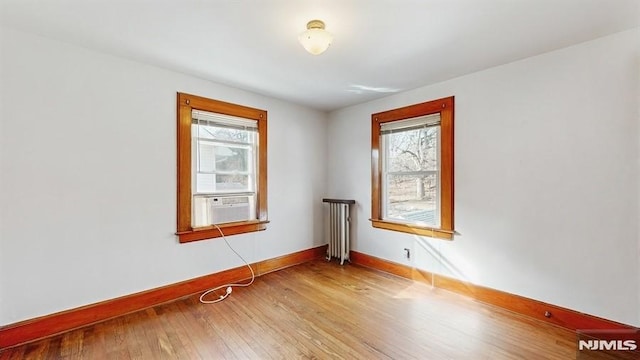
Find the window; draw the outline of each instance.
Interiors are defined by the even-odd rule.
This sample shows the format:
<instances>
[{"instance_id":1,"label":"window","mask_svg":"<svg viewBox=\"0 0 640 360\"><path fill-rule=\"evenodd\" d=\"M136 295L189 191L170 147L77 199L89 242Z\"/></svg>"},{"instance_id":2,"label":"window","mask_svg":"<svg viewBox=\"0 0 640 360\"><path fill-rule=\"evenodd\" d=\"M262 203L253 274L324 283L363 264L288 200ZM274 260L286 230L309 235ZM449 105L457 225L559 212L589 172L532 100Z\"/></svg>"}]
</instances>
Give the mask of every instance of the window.
<instances>
[{"instance_id":1,"label":"window","mask_svg":"<svg viewBox=\"0 0 640 360\"><path fill-rule=\"evenodd\" d=\"M223 102L178 92L178 229L177 234L181 242L186 242L218 237L220 233L214 224L218 226L228 235L264 230L267 222L267 167L266 163L267 155L267 111Z\"/></svg>"},{"instance_id":2,"label":"window","mask_svg":"<svg viewBox=\"0 0 640 360\"><path fill-rule=\"evenodd\" d=\"M447 239L452 239L454 231L453 224L453 145L454 97L441 99L392 110L372 115L372 226L379 228Z\"/></svg>"}]
</instances>

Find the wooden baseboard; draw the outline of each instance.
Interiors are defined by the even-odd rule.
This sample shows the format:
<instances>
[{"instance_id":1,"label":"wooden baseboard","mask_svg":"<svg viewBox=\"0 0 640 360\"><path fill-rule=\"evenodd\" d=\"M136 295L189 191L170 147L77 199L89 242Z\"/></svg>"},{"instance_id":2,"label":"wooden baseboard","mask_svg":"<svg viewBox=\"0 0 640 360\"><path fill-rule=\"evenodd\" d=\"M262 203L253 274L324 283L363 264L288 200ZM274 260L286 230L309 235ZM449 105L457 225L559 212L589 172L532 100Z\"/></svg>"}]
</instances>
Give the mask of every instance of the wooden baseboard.
<instances>
[{"instance_id":1,"label":"wooden baseboard","mask_svg":"<svg viewBox=\"0 0 640 360\"><path fill-rule=\"evenodd\" d=\"M246 280L251 277L249 269L245 266L239 267L181 282L81 307L0 327L0 350L30 342L96 323L192 295L223 284ZM322 257L326 256L326 245L251 264L252 268L257 276Z\"/></svg>"},{"instance_id":2,"label":"wooden baseboard","mask_svg":"<svg viewBox=\"0 0 640 360\"><path fill-rule=\"evenodd\" d=\"M390 273L401 277L435 285L433 286L464 295L480 302L492 305L571 330L600 329L605 330L638 330L635 327L543 302L493 289L480 286L467 282L399 264L358 252L352 251L350 257L352 263Z\"/></svg>"}]
</instances>

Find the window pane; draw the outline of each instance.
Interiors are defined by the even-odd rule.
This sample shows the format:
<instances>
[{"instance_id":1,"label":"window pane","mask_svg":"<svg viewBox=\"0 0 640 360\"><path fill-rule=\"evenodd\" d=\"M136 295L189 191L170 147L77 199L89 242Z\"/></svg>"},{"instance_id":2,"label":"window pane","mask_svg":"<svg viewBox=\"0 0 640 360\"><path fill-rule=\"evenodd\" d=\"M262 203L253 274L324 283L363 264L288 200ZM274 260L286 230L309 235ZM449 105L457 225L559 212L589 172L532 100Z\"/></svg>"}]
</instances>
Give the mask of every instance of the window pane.
<instances>
[{"instance_id":1,"label":"window pane","mask_svg":"<svg viewBox=\"0 0 640 360\"><path fill-rule=\"evenodd\" d=\"M227 141L243 142L246 143L251 141L253 133L252 131L224 127L193 124L192 129L193 136L205 139L213 139Z\"/></svg>"},{"instance_id":2,"label":"window pane","mask_svg":"<svg viewBox=\"0 0 640 360\"><path fill-rule=\"evenodd\" d=\"M438 143L440 126L433 126L431 127L423 128L393 133L385 135L387 147L387 172L415 171L438 170Z\"/></svg>"},{"instance_id":3,"label":"window pane","mask_svg":"<svg viewBox=\"0 0 640 360\"><path fill-rule=\"evenodd\" d=\"M253 186L250 186L250 175L244 175L234 174L230 175L214 174L208 174L198 173L196 184L197 184L196 193L202 194L206 193L208 194L220 192L253 192Z\"/></svg>"},{"instance_id":4,"label":"window pane","mask_svg":"<svg viewBox=\"0 0 640 360\"><path fill-rule=\"evenodd\" d=\"M387 175L386 180L386 195L385 204L386 214L385 218L434 226L439 226L440 221L439 216L437 195L438 193L438 176L436 172L432 174L416 175Z\"/></svg>"},{"instance_id":5,"label":"window pane","mask_svg":"<svg viewBox=\"0 0 640 360\"><path fill-rule=\"evenodd\" d=\"M195 193L215 193L215 174L210 174L196 173L196 188Z\"/></svg>"},{"instance_id":6,"label":"window pane","mask_svg":"<svg viewBox=\"0 0 640 360\"><path fill-rule=\"evenodd\" d=\"M248 192L253 190L249 186L249 175L223 175L219 174L215 176L216 180L216 185L217 191L222 192L232 191L236 192Z\"/></svg>"},{"instance_id":7,"label":"window pane","mask_svg":"<svg viewBox=\"0 0 640 360\"><path fill-rule=\"evenodd\" d=\"M195 194L229 193L236 192L253 192L256 188L255 181L256 177L255 158L255 144L251 143L256 140L255 133L248 131L214 126L192 125L192 130L202 136L193 138L194 178L193 185ZM245 133L244 139L252 141L246 144L237 143L243 133ZM213 139L217 136L228 139ZM233 143L226 142L233 141Z\"/></svg>"},{"instance_id":8,"label":"window pane","mask_svg":"<svg viewBox=\"0 0 640 360\"><path fill-rule=\"evenodd\" d=\"M198 153L196 154L198 161L197 171L207 173L221 171L250 172L251 170L249 167L251 151L246 147L230 146L208 142L200 142L197 149Z\"/></svg>"},{"instance_id":9,"label":"window pane","mask_svg":"<svg viewBox=\"0 0 640 360\"><path fill-rule=\"evenodd\" d=\"M215 171L228 171L249 172L249 156L250 152L248 148L244 148L225 146L215 146Z\"/></svg>"},{"instance_id":10,"label":"window pane","mask_svg":"<svg viewBox=\"0 0 640 360\"><path fill-rule=\"evenodd\" d=\"M201 172L213 172L215 169L216 153L215 148L212 144L204 143L200 143L197 149L198 153L196 154L198 161L198 165L196 171Z\"/></svg>"}]
</instances>

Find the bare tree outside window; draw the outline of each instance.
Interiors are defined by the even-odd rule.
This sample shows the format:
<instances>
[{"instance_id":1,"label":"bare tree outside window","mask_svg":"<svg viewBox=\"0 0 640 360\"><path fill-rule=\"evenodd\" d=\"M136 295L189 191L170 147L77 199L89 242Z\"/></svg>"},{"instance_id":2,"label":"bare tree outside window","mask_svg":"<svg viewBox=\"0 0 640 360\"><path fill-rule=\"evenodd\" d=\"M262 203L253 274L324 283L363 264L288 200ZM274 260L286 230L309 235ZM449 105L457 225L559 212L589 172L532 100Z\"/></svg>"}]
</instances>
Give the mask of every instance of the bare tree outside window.
<instances>
[{"instance_id":1,"label":"bare tree outside window","mask_svg":"<svg viewBox=\"0 0 640 360\"><path fill-rule=\"evenodd\" d=\"M439 126L423 126L418 128L402 129L384 135L384 140L387 160L385 184L387 188L386 209L386 217L403 221L419 222L435 226L439 224L438 206L439 154Z\"/></svg>"}]
</instances>

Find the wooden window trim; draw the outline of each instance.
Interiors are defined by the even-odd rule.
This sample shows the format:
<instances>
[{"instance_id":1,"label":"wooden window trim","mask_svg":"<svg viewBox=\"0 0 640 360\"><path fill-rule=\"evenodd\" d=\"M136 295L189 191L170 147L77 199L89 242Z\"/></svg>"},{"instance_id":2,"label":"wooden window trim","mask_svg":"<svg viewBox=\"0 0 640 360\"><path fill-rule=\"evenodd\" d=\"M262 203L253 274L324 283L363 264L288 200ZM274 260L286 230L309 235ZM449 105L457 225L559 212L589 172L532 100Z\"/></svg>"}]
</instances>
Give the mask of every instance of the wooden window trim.
<instances>
[{"instance_id":1,"label":"wooden window trim","mask_svg":"<svg viewBox=\"0 0 640 360\"><path fill-rule=\"evenodd\" d=\"M408 106L374 114L371 117L371 150L372 202L371 221L373 227L425 236L451 240L455 232L454 227L454 96ZM414 224L396 222L382 219L382 157L380 153L380 128L383 123L430 115L440 113L442 146L441 151L441 207L440 212L441 224L439 228L421 226Z\"/></svg>"},{"instance_id":2,"label":"wooden window trim","mask_svg":"<svg viewBox=\"0 0 640 360\"><path fill-rule=\"evenodd\" d=\"M258 158L257 201L256 207L257 215L257 220L230 223L218 225L226 235L231 235L265 230L268 222L267 209L267 111L220 101L178 92L177 97L177 234L181 243L220 237L220 231L213 226L193 229L192 225L191 152L191 135L192 109L212 112L255 120L258 124Z\"/></svg>"}]
</instances>

